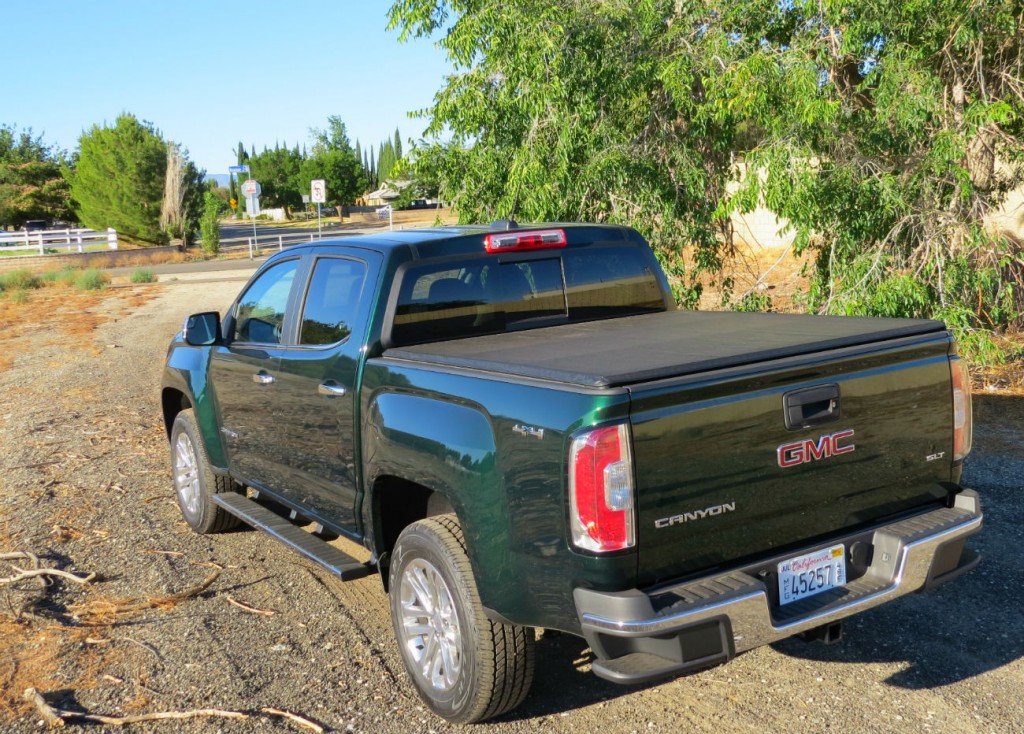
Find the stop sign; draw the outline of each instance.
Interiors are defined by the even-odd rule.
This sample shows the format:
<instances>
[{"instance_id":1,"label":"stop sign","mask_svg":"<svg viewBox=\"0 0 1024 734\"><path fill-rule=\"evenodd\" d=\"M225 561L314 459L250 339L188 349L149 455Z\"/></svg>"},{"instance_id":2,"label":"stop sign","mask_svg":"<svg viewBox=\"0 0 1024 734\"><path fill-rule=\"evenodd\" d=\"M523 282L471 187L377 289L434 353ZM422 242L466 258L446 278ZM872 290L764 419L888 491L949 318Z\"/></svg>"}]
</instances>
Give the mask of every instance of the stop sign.
<instances>
[{"instance_id":1,"label":"stop sign","mask_svg":"<svg viewBox=\"0 0 1024 734\"><path fill-rule=\"evenodd\" d=\"M248 179L241 184L241 193L247 197L259 196L261 192L261 186L255 179Z\"/></svg>"}]
</instances>

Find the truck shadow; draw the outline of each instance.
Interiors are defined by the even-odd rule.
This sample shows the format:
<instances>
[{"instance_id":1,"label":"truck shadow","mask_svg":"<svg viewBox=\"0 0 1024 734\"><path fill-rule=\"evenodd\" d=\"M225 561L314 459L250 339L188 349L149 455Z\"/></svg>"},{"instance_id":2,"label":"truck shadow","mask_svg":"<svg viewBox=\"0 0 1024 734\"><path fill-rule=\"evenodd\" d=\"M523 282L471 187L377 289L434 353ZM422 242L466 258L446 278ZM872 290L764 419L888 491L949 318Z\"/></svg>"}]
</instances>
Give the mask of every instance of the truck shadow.
<instances>
[{"instance_id":1,"label":"truck shadow","mask_svg":"<svg viewBox=\"0 0 1024 734\"><path fill-rule=\"evenodd\" d=\"M902 663L907 666L885 682L906 689L932 688L961 681L1003 666L1024 657L1024 610L1019 599L1020 548L1024 545L1024 504L1020 500L1024 461L1024 396L974 395L975 430L974 449L966 463L962 484L978 491L985 516L983 530L967 542L982 554L981 565L970 573L933 591L904 597L846 621L843 641L832 648L789 639L776 644L774 648L785 655L827 662L860 663Z\"/></svg>"},{"instance_id":2,"label":"truck shadow","mask_svg":"<svg viewBox=\"0 0 1024 734\"><path fill-rule=\"evenodd\" d=\"M567 715L577 709L633 694L644 688L660 684L665 681L661 681L643 686L625 686L614 684L599 678L589 670L593 657L586 641L575 635L546 631L537 643L536 671L531 691L522 705L494 721L518 721L535 719L546 716Z\"/></svg>"}]
</instances>

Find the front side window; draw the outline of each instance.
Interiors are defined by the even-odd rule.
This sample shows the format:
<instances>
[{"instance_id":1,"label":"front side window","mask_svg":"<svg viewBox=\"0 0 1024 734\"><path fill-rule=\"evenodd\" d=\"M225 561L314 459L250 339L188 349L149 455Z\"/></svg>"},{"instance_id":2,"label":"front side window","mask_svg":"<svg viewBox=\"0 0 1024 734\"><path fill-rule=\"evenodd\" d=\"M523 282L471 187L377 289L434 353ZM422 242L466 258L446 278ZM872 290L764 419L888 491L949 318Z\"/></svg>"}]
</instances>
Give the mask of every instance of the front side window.
<instances>
[{"instance_id":1,"label":"front side window","mask_svg":"<svg viewBox=\"0 0 1024 734\"><path fill-rule=\"evenodd\" d=\"M357 312L359 298L365 278L366 265L360 261L336 258L322 258L316 261L305 301L301 323L299 343L305 345L326 345L340 342L349 336Z\"/></svg>"},{"instance_id":2,"label":"front side window","mask_svg":"<svg viewBox=\"0 0 1024 734\"><path fill-rule=\"evenodd\" d=\"M233 341L263 344L280 344L286 315L286 306L298 264L298 260L288 260L272 267L262 273L248 288L238 302L234 310L234 324Z\"/></svg>"}]
</instances>

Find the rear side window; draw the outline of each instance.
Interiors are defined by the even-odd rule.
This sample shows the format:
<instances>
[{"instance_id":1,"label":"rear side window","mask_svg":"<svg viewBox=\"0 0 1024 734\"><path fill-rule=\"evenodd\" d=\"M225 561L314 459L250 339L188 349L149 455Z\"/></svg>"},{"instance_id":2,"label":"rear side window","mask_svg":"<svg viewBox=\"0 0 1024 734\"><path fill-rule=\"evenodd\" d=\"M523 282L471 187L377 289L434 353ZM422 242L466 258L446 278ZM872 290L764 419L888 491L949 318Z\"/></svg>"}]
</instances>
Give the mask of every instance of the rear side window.
<instances>
[{"instance_id":1,"label":"rear side window","mask_svg":"<svg viewBox=\"0 0 1024 734\"><path fill-rule=\"evenodd\" d=\"M350 334L366 273L366 265L360 261L337 258L321 258L316 261L304 305L300 330L299 343L305 345L325 345L337 343L347 338Z\"/></svg>"},{"instance_id":2,"label":"rear side window","mask_svg":"<svg viewBox=\"0 0 1024 734\"><path fill-rule=\"evenodd\" d=\"M234 326L233 341L266 344L279 344L286 315L285 311L297 266L298 260L289 260L273 266L262 273L250 286L239 300L234 311Z\"/></svg>"},{"instance_id":3,"label":"rear side window","mask_svg":"<svg viewBox=\"0 0 1024 734\"><path fill-rule=\"evenodd\" d=\"M665 306L658 280L642 250L627 246L596 246L560 250L557 255L528 258L505 258L483 255L456 262L427 262L410 267L403 275L391 333L391 342L397 346L578 321L613 317L664 310Z\"/></svg>"}]
</instances>

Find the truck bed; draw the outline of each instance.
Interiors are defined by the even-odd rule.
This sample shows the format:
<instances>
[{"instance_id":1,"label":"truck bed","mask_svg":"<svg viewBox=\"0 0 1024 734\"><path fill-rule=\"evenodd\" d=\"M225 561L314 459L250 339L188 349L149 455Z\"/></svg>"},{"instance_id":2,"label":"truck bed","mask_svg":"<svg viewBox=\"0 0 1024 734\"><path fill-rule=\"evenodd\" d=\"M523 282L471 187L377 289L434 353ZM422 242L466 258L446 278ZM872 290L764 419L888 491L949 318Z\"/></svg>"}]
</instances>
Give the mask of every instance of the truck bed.
<instances>
[{"instance_id":1,"label":"truck bed","mask_svg":"<svg viewBox=\"0 0 1024 734\"><path fill-rule=\"evenodd\" d=\"M484 370L596 388L608 388L830 350L945 331L944 323L932 320L831 317L796 314L758 314L727 312L674 311L566 325L389 349L384 356L448 366Z\"/></svg>"}]
</instances>

